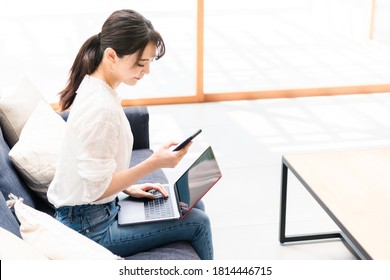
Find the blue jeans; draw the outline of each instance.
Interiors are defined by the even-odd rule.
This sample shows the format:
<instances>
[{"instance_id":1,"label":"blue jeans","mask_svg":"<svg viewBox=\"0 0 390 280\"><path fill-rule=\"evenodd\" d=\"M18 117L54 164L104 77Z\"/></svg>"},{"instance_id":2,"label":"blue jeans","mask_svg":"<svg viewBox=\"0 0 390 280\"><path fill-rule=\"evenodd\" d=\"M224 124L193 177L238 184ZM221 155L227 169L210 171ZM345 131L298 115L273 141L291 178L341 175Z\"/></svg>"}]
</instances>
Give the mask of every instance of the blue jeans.
<instances>
[{"instance_id":1,"label":"blue jeans","mask_svg":"<svg viewBox=\"0 0 390 280\"><path fill-rule=\"evenodd\" d=\"M204 211L203 203L199 203L196 208L192 209L183 220L174 220L148 223L124 226L118 225L117 214L120 208L116 200L109 203L94 205L66 206L58 208L55 215L56 219L71 228L95 241L108 249L114 253L123 257L155 248L177 241L188 241L197 253L201 259L213 260L213 248L210 222L208 217Z\"/></svg>"}]
</instances>

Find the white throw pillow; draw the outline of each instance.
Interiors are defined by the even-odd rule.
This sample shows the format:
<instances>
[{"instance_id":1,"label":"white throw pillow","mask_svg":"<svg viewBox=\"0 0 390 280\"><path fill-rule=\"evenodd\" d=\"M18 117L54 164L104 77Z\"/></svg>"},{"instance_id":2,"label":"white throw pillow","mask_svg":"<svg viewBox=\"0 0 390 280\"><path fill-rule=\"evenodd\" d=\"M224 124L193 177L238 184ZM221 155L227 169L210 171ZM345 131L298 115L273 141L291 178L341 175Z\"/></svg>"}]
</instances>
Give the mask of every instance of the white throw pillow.
<instances>
[{"instance_id":1,"label":"white throw pillow","mask_svg":"<svg viewBox=\"0 0 390 280\"><path fill-rule=\"evenodd\" d=\"M0 227L0 260L29 260L33 259L42 260L48 260L48 258L40 251L25 241L18 237L12 233Z\"/></svg>"},{"instance_id":2,"label":"white throw pillow","mask_svg":"<svg viewBox=\"0 0 390 280\"><path fill-rule=\"evenodd\" d=\"M11 148L19 139L20 134L23 127L32 112L36 107L39 102L45 100L43 96L37 88L25 77L14 92L0 99L0 125L3 131L4 137L8 144Z\"/></svg>"},{"instance_id":3,"label":"white throw pillow","mask_svg":"<svg viewBox=\"0 0 390 280\"><path fill-rule=\"evenodd\" d=\"M20 222L20 230L23 240L42 252L50 259L60 260L91 260L96 259L115 260L122 259L115 255L107 249L90 239L69 228L47 214L24 204L20 199L11 195L12 199L6 202L10 207L14 206L15 212L17 217Z\"/></svg>"},{"instance_id":4,"label":"white throw pillow","mask_svg":"<svg viewBox=\"0 0 390 280\"><path fill-rule=\"evenodd\" d=\"M56 113L48 103L40 101L35 109L31 114L24 126L21 132L19 141L14 145L9 154L11 160L23 176L28 186L41 197L47 201L47 190L55 174L56 166L59 156L63 138L66 127L66 123L61 116Z\"/></svg>"}]
</instances>

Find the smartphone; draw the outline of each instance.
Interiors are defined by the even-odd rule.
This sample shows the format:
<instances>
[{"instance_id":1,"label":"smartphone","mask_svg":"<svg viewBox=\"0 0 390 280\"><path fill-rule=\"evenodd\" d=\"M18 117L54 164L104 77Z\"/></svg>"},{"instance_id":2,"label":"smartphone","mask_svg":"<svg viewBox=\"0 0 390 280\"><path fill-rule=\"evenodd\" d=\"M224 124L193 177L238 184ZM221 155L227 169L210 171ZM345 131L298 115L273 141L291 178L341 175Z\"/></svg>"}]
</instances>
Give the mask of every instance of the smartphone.
<instances>
[{"instance_id":1,"label":"smartphone","mask_svg":"<svg viewBox=\"0 0 390 280\"><path fill-rule=\"evenodd\" d=\"M183 148L191 141L199 134L202 132L202 129L197 130L194 134L189 137L184 141L177 146L173 151L177 151Z\"/></svg>"}]
</instances>

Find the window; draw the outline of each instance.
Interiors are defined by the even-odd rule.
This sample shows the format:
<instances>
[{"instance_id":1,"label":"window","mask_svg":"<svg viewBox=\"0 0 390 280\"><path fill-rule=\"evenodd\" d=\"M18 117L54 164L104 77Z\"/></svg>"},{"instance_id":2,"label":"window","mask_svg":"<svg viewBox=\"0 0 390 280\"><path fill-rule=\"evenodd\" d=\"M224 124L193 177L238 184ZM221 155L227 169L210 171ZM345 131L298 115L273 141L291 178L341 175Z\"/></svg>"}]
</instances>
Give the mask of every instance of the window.
<instances>
[{"instance_id":1,"label":"window","mask_svg":"<svg viewBox=\"0 0 390 280\"><path fill-rule=\"evenodd\" d=\"M109 0L93 1L9 0L0 2L0 95L8 92L25 76L31 79L52 102L56 102L58 93L65 85L70 67L81 45L88 37L98 33L101 26L110 13L117 9L130 8L137 10L149 18L164 37L167 47L167 54L160 60L153 63L151 73L135 87L119 86L118 91L125 100L124 105L156 104L264 98L332 94L390 91L390 38L388 34L390 6L383 0L212 0L149 0L145 1L127 0Z\"/></svg>"}]
</instances>

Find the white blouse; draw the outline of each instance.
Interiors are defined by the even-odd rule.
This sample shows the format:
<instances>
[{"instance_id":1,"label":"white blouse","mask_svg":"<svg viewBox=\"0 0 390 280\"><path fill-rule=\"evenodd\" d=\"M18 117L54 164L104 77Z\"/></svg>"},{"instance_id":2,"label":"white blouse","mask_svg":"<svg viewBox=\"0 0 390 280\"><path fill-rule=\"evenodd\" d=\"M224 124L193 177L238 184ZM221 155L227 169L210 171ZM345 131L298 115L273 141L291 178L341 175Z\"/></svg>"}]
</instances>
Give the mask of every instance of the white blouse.
<instances>
[{"instance_id":1,"label":"white blouse","mask_svg":"<svg viewBox=\"0 0 390 280\"><path fill-rule=\"evenodd\" d=\"M77 91L76 97L72 105L67 122L67 128L64 139L61 154L57 166L55 175L47 193L49 201L57 208L63 206L70 206L86 204L100 204L112 201L117 196L115 195L96 201L105 191L110 184L114 172L124 170L129 167L133 142L133 137L130 126L122 107L117 93L100 79L86 75Z\"/></svg>"}]
</instances>

